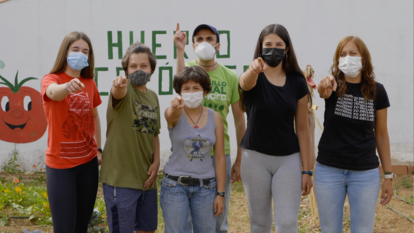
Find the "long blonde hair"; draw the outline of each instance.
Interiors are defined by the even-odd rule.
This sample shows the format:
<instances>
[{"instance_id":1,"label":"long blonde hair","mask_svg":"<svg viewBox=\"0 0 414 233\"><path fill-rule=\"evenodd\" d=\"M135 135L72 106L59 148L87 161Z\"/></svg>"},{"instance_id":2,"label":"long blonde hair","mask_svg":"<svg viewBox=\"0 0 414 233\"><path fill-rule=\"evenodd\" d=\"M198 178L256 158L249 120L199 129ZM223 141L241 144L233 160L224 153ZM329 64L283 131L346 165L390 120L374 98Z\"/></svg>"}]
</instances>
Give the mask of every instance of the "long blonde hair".
<instances>
[{"instance_id":1,"label":"long blonde hair","mask_svg":"<svg viewBox=\"0 0 414 233\"><path fill-rule=\"evenodd\" d=\"M89 48L89 52L88 61L89 66L81 70L81 76L85 78L94 78L94 55L92 46L91 42L89 38L85 33L81 32L74 31L74 32L69 33L63 40L61 45L54 65L52 69L49 73L54 74L58 74L64 72L66 68L67 64L67 53L70 46L76 41L80 39L84 40L88 44Z\"/></svg>"}]
</instances>

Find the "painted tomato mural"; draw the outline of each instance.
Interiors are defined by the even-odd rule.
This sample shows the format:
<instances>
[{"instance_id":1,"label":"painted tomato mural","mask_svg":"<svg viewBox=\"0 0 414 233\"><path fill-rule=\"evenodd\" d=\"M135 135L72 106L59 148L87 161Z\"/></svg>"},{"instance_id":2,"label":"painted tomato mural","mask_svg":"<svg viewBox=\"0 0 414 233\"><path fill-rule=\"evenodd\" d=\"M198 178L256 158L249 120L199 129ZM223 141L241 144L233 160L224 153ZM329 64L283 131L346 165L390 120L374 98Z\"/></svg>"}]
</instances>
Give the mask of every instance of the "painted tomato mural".
<instances>
[{"instance_id":1,"label":"painted tomato mural","mask_svg":"<svg viewBox=\"0 0 414 233\"><path fill-rule=\"evenodd\" d=\"M36 90L30 87L23 86L24 83L37 78L30 77L22 80L19 84L18 79L18 73L17 71L14 85L0 75L1 80L0 85L4 85L8 87L0 87L0 99L1 103L0 110L0 140L13 143L27 143L36 141L44 135L47 127L47 123L45 113L44 114L42 99L40 93Z\"/></svg>"}]
</instances>

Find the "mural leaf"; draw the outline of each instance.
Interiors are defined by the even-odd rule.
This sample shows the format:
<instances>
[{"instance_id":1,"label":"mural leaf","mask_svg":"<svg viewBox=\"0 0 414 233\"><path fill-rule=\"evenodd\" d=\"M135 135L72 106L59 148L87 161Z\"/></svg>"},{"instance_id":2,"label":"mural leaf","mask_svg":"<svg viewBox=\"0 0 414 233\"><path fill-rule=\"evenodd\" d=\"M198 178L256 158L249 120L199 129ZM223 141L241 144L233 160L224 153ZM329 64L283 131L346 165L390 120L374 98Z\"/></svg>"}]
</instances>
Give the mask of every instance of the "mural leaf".
<instances>
[{"instance_id":1,"label":"mural leaf","mask_svg":"<svg viewBox=\"0 0 414 233\"><path fill-rule=\"evenodd\" d=\"M19 85L18 80L18 70L15 77L15 83L13 92L16 93L18 90L18 83Z\"/></svg>"},{"instance_id":2,"label":"mural leaf","mask_svg":"<svg viewBox=\"0 0 414 233\"><path fill-rule=\"evenodd\" d=\"M25 79L20 82L16 88L16 91L19 91L21 87L22 87L24 83L30 80L37 80L37 78L33 77L29 77Z\"/></svg>"},{"instance_id":3,"label":"mural leaf","mask_svg":"<svg viewBox=\"0 0 414 233\"><path fill-rule=\"evenodd\" d=\"M5 63L4 62L0 60L0 69L3 69L5 67Z\"/></svg>"},{"instance_id":4,"label":"mural leaf","mask_svg":"<svg viewBox=\"0 0 414 233\"><path fill-rule=\"evenodd\" d=\"M11 83L6 79L0 75L0 79L4 81L4 83L0 83L1 84L3 84L7 86L13 91L14 91L14 87L12 83Z\"/></svg>"}]
</instances>

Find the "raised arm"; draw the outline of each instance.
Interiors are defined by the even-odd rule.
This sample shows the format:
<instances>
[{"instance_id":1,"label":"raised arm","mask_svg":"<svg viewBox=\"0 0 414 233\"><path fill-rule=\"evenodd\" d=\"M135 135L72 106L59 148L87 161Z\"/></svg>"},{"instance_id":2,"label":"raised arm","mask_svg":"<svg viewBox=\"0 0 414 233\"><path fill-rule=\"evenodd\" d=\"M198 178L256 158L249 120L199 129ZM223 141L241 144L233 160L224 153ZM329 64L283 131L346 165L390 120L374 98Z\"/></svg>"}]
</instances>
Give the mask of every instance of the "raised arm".
<instances>
[{"instance_id":1,"label":"raised arm","mask_svg":"<svg viewBox=\"0 0 414 233\"><path fill-rule=\"evenodd\" d=\"M187 42L187 36L185 32L181 32L180 30L179 23L177 23L176 33L175 34L173 38L174 38L174 42L177 49L177 69L176 73L178 73L181 69L185 67L184 54L185 50L184 49Z\"/></svg>"},{"instance_id":2,"label":"raised arm","mask_svg":"<svg viewBox=\"0 0 414 233\"><path fill-rule=\"evenodd\" d=\"M241 75L239 81L241 87L243 91L248 91L255 87L258 77L259 74L265 70L267 66L265 64L261 57L259 57L252 62L249 67L248 70Z\"/></svg>"},{"instance_id":3,"label":"raised arm","mask_svg":"<svg viewBox=\"0 0 414 233\"><path fill-rule=\"evenodd\" d=\"M175 96L171 102L171 106L167 108L165 112L165 116L168 126L168 128L173 128L178 121L179 119L182 115L184 111L183 110L184 106L184 102L181 96Z\"/></svg>"},{"instance_id":4,"label":"raised arm","mask_svg":"<svg viewBox=\"0 0 414 233\"><path fill-rule=\"evenodd\" d=\"M321 98L327 99L331 96L332 92L332 91L336 91L337 87L337 83L335 79L332 75L328 75L328 76L323 77L319 83L317 89Z\"/></svg>"},{"instance_id":5,"label":"raised arm","mask_svg":"<svg viewBox=\"0 0 414 233\"><path fill-rule=\"evenodd\" d=\"M84 85L79 79L75 78L70 81L70 82L62 84L51 84L47 87L46 91L46 95L47 95L49 99L56 101L61 101L67 97L70 93L74 93L80 91L86 87Z\"/></svg>"},{"instance_id":6,"label":"raised arm","mask_svg":"<svg viewBox=\"0 0 414 233\"><path fill-rule=\"evenodd\" d=\"M126 77L124 76L118 76L113 80L112 91L111 90L113 98L120 100L124 98L126 96L127 92L127 85L128 81Z\"/></svg>"}]
</instances>

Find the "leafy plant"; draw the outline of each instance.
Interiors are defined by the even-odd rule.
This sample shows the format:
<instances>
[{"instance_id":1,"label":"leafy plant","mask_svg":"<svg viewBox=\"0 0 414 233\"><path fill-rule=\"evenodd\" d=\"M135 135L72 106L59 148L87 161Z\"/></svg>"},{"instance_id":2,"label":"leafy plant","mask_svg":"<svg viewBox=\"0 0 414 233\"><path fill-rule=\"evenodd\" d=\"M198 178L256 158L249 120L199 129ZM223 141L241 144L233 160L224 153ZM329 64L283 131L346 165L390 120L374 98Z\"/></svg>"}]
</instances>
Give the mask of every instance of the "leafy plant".
<instances>
[{"instance_id":1,"label":"leafy plant","mask_svg":"<svg viewBox=\"0 0 414 233\"><path fill-rule=\"evenodd\" d=\"M94 209L93 214L91 220L88 225L88 233L96 232L105 233L105 228L96 226L102 224L106 221L101 217L102 215L102 213L96 209Z\"/></svg>"},{"instance_id":2,"label":"leafy plant","mask_svg":"<svg viewBox=\"0 0 414 233\"><path fill-rule=\"evenodd\" d=\"M412 188L413 186L413 182L407 177L403 177L402 182L401 180L402 186L404 186L406 188Z\"/></svg>"},{"instance_id":3,"label":"leafy plant","mask_svg":"<svg viewBox=\"0 0 414 233\"><path fill-rule=\"evenodd\" d=\"M23 171L18 167L20 167L17 162L18 160L17 161L18 150L15 148L12 152L13 155L7 163L3 168L3 170L6 174L9 173L13 174L17 173L21 173ZM4 183L3 180L2 183Z\"/></svg>"},{"instance_id":4,"label":"leafy plant","mask_svg":"<svg viewBox=\"0 0 414 233\"><path fill-rule=\"evenodd\" d=\"M36 178L36 179L39 183L43 183L47 181L46 180L45 176L42 175Z\"/></svg>"},{"instance_id":5,"label":"leafy plant","mask_svg":"<svg viewBox=\"0 0 414 233\"><path fill-rule=\"evenodd\" d=\"M37 224L44 225L51 225L52 221L49 207L46 188L38 186L27 186L23 184L11 183L9 184L0 184L0 203L2 208L11 209L12 211L12 216L22 216L29 217L29 219Z\"/></svg>"},{"instance_id":6,"label":"leafy plant","mask_svg":"<svg viewBox=\"0 0 414 233\"><path fill-rule=\"evenodd\" d=\"M4 226L8 224L8 215L3 215L1 219L0 220L0 226Z\"/></svg>"}]
</instances>

